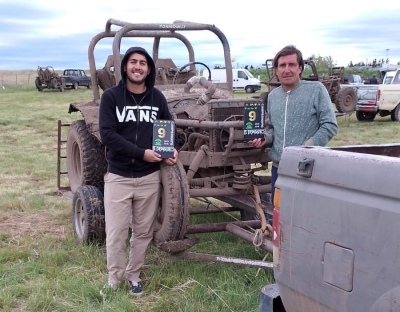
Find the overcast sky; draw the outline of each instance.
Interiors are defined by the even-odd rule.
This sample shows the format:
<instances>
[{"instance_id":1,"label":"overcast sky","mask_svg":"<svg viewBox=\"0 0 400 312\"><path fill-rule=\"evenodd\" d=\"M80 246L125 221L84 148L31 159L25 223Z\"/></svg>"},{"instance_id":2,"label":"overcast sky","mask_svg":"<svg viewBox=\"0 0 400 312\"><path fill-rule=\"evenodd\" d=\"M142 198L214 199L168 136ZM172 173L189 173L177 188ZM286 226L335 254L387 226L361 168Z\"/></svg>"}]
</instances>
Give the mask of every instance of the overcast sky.
<instances>
[{"instance_id":1,"label":"overcast sky","mask_svg":"<svg viewBox=\"0 0 400 312\"><path fill-rule=\"evenodd\" d=\"M400 63L400 1L387 0L375 1L362 0L308 1L289 0L283 1L256 0L239 2L208 0L189 1L185 0L112 1L102 0L69 0L65 1L23 0L0 0L0 70L19 70L23 69L36 70L38 66L52 66L56 69L75 68L89 69L88 46L93 37L104 30L107 21L111 18L132 23L165 23L170 24L177 20L215 25L228 39L231 56L236 61L233 66L258 65L273 57L277 51L287 44L293 44L302 51L305 58L314 55L326 57L330 56L338 66L346 66L351 62L370 62L374 59L389 59L391 64ZM221 42L212 32L183 32L193 45L196 61L205 63L209 66L224 63L224 57ZM176 39L161 39L159 58L172 58L179 67L188 62L188 53L182 42ZM108 55L112 54L112 40L103 38L96 46L95 55L97 69L103 67ZM129 45L143 45L151 54L152 42L147 38L127 38L122 40L121 53L125 52ZM111 30L119 30L118 26Z\"/></svg>"}]
</instances>

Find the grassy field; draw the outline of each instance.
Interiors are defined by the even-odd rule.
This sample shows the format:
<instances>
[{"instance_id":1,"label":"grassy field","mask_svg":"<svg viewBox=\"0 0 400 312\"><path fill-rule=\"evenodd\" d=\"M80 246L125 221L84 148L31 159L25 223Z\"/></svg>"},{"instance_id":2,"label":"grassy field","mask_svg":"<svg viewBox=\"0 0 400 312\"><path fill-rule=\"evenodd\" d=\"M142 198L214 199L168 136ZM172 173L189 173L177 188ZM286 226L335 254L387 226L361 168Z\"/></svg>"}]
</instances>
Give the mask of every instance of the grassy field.
<instances>
[{"instance_id":1,"label":"grassy field","mask_svg":"<svg viewBox=\"0 0 400 312\"><path fill-rule=\"evenodd\" d=\"M71 220L71 200L58 194L56 182L57 146L57 120L67 123L81 118L80 113L68 114L69 103L92 100L92 91L85 89L60 91L54 90L37 91L34 86L24 87L0 89L0 159L0 177L1 181L0 196L0 311L200 311L258 311L260 289L263 285L273 282L272 273L267 270L197 261L181 260L150 247L143 275L143 282L146 294L139 298L131 298L125 288L118 291L110 301L104 302L98 292L106 278L105 246L78 245L74 238ZM390 121L390 117L377 117L374 122L360 123L353 115L338 117L339 134L328 144L332 146L367 143L382 143L397 142L400 130L400 124ZM195 247L195 251L262 260L266 253L255 249L253 245L226 233L201 234L200 241ZM207 222L206 217L197 217L195 221ZM237 92L236 97L245 97L249 95ZM215 218L226 220L224 215Z\"/></svg>"}]
</instances>

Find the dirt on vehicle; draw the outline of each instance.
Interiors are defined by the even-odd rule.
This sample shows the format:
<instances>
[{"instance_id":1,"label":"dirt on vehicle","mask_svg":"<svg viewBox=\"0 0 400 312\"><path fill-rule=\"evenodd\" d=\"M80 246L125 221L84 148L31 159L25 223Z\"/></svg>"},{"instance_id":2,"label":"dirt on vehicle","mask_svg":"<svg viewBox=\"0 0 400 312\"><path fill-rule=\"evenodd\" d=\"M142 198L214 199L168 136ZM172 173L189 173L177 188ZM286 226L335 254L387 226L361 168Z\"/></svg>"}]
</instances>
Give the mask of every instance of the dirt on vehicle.
<instances>
[{"instance_id":1,"label":"dirt on vehicle","mask_svg":"<svg viewBox=\"0 0 400 312\"><path fill-rule=\"evenodd\" d=\"M332 67L328 76L319 76L315 63L312 59L308 59L303 62L305 67L311 69L311 74L306 75L305 77L304 70L301 78L302 80L311 81L320 81L326 88L332 101L335 105L336 108L339 113L350 114L354 112L357 104L357 91L351 86L346 84L344 77L344 67ZM268 92L281 85L274 73L273 64L273 59L266 59L267 80L264 83L268 86Z\"/></svg>"},{"instance_id":2,"label":"dirt on vehicle","mask_svg":"<svg viewBox=\"0 0 400 312\"><path fill-rule=\"evenodd\" d=\"M64 78L59 76L55 71L53 67L52 66L42 67L38 66L37 71L37 76L35 80L35 85L38 91L42 91L45 89L57 89L61 91L62 93L65 89L65 83Z\"/></svg>"},{"instance_id":3,"label":"dirt on vehicle","mask_svg":"<svg viewBox=\"0 0 400 312\"><path fill-rule=\"evenodd\" d=\"M188 234L226 231L252 242L257 235L258 245L267 250L273 250L268 235L271 228L267 220L272 214L272 205L270 201L270 176L265 174L269 161L266 150L252 147L244 140L244 121L245 107L253 106L262 107L260 115L264 116L265 99L263 95L256 98L237 99L233 97L231 56L228 42L224 34L213 25L184 22L175 22L171 24L134 24L112 19L107 21L105 31L94 36L89 46L88 55L92 81L93 101L85 103L70 103L69 113L80 113L83 118L66 125L59 121L58 164L58 186L60 190L70 189L73 193L72 210L75 236L79 242L103 241L105 237L103 196L104 180L107 164L99 132L99 121L100 89L104 90L115 85L121 78L121 64L120 42L135 37L142 37L144 33L154 40L152 54L157 70L156 87L162 91L166 98L178 132L179 156L175 166L161 165L162 193L153 243L162 250L192 258L215 261L226 261L222 257L192 254L186 250L198 242ZM195 58L194 50L186 34L198 30L211 32L217 36L223 46L227 83L216 84L201 75L197 75L200 69L209 70L205 64ZM187 47L188 59L185 65L178 68L170 57L160 58L160 40L177 39ZM97 43L107 37L114 37L112 52L102 70L95 67L94 50ZM232 216L232 222L216 223L190 224L190 215L224 213ZM64 158L62 154L61 133L65 127L69 127ZM61 175L67 173L69 185L65 187L60 185ZM205 208L191 208L191 199L201 202ZM61 172L59 164L66 157L67 172ZM265 267L264 261L254 261L249 265ZM111 26L120 28L116 31L111 31Z\"/></svg>"}]
</instances>

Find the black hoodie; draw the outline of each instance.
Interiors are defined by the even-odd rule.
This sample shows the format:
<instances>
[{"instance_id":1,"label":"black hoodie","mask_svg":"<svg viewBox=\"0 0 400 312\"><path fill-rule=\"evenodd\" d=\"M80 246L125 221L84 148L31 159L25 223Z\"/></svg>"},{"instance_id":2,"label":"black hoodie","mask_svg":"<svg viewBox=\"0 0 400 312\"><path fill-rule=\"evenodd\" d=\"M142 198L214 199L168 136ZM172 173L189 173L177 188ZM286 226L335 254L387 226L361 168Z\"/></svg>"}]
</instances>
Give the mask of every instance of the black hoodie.
<instances>
[{"instance_id":1,"label":"black hoodie","mask_svg":"<svg viewBox=\"0 0 400 312\"><path fill-rule=\"evenodd\" d=\"M156 73L155 63L146 50L140 47L131 47L125 54L121 62L121 74L122 78L118 85L105 91L102 95L101 100L99 116L99 124L101 140L103 144L107 147L108 172L127 177L142 177L159 170L159 163L150 163L143 160L144 154L146 149L152 149L152 143L153 123L156 119L169 120L173 120L167 104L166 99L159 89L154 88ZM131 93L126 87L125 83L127 74L124 68L131 54L136 52L146 57L150 71L149 75L145 79L146 90L136 103Z\"/></svg>"}]
</instances>

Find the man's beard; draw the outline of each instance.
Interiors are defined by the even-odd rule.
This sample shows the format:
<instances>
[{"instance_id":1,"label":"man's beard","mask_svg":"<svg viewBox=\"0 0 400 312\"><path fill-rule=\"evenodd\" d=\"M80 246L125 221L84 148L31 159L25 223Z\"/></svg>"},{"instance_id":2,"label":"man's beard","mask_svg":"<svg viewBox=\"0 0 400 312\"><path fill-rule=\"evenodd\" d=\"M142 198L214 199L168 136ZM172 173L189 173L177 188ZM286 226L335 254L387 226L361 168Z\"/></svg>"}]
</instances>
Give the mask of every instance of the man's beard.
<instances>
[{"instance_id":1,"label":"man's beard","mask_svg":"<svg viewBox=\"0 0 400 312\"><path fill-rule=\"evenodd\" d=\"M142 77L144 78L140 80L133 80L127 73L127 78L131 84L140 85L144 83L145 83L145 81L146 77Z\"/></svg>"}]
</instances>

